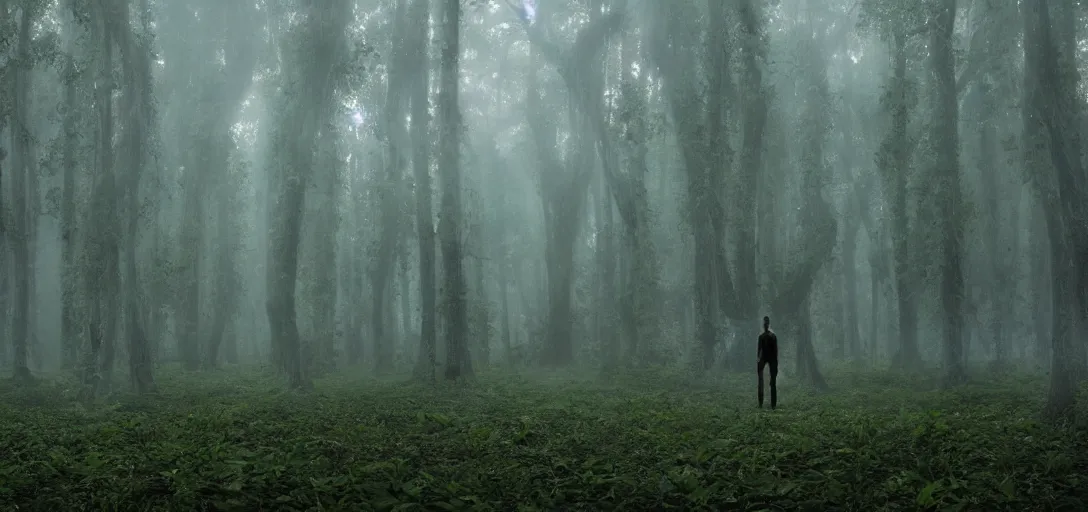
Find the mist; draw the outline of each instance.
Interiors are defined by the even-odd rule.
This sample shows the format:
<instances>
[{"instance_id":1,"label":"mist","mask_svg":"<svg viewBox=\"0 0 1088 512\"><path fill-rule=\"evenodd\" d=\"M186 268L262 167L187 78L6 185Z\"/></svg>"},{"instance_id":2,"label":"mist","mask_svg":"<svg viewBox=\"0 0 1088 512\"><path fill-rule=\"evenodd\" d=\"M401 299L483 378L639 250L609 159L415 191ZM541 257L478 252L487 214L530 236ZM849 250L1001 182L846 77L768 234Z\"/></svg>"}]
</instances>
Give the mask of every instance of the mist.
<instances>
[{"instance_id":1,"label":"mist","mask_svg":"<svg viewBox=\"0 0 1088 512\"><path fill-rule=\"evenodd\" d=\"M0 0L0 419L0 503L31 509L83 506L130 509L512 510L805 508L840 510L886 506L1083 507L1070 474L1088 467L1088 145L1088 4L1080 0L471 0ZM229 454L208 459L231 469L214 478L189 459L212 446ZM890 455L906 445L921 463ZM53 445L57 435L88 445ZM51 470L29 469L52 456Z\"/></svg>"}]
</instances>

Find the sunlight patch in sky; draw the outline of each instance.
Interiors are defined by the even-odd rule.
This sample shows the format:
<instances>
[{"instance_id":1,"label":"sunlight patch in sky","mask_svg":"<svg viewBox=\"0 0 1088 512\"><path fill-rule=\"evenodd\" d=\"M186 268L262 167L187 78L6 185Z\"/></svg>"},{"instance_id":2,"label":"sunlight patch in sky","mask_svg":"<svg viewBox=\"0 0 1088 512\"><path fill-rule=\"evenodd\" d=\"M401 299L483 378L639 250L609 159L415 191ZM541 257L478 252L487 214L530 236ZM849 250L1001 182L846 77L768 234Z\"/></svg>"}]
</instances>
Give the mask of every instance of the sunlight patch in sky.
<instances>
[{"instance_id":1,"label":"sunlight patch in sky","mask_svg":"<svg viewBox=\"0 0 1088 512\"><path fill-rule=\"evenodd\" d=\"M529 23L533 23L535 21L537 13L537 9L536 0L522 0L523 13L526 19Z\"/></svg>"},{"instance_id":2,"label":"sunlight patch in sky","mask_svg":"<svg viewBox=\"0 0 1088 512\"><path fill-rule=\"evenodd\" d=\"M349 117L353 128L357 129L365 123L366 119L366 115L364 110L360 108L357 108L352 110Z\"/></svg>"}]
</instances>

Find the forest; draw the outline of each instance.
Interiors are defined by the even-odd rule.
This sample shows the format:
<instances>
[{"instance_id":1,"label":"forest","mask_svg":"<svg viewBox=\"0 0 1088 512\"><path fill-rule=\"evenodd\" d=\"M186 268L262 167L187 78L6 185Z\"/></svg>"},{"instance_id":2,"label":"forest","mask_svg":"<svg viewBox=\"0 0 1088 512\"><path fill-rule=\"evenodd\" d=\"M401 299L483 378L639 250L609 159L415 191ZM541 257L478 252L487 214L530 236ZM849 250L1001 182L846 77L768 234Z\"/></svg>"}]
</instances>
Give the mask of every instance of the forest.
<instances>
[{"instance_id":1,"label":"forest","mask_svg":"<svg viewBox=\"0 0 1088 512\"><path fill-rule=\"evenodd\" d=\"M1087 0L0 0L0 509L18 510L1086 510L1088 479L1088 44ZM756 344L766 315L779 343L778 408L764 410Z\"/></svg>"}]
</instances>

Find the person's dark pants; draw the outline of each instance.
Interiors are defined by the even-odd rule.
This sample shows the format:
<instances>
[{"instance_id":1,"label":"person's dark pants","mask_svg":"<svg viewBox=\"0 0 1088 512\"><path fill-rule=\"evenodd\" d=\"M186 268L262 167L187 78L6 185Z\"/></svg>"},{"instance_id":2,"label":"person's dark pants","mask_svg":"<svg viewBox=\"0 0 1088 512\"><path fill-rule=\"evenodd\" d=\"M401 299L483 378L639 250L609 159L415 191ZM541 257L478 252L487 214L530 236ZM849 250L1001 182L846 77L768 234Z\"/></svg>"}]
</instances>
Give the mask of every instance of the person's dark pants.
<instances>
[{"instance_id":1,"label":"person's dark pants","mask_svg":"<svg viewBox=\"0 0 1088 512\"><path fill-rule=\"evenodd\" d=\"M775 359L774 361L760 361L758 364L757 375L758 373L758 398L759 406L762 408L764 400L764 381L763 374L764 366L769 366L770 380L770 405L772 409L776 409L777 397L777 390L776 383L778 371L778 363Z\"/></svg>"}]
</instances>

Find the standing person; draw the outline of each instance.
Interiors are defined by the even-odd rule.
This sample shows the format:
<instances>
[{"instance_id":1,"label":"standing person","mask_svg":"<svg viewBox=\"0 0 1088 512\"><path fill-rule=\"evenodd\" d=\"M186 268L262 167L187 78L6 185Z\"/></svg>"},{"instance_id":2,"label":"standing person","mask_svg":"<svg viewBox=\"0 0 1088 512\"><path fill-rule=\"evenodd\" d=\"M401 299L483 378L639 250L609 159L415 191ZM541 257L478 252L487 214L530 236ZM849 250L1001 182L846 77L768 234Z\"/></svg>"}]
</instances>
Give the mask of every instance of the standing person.
<instances>
[{"instance_id":1,"label":"standing person","mask_svg":"<svg viewBox=\"0 0 1088 512\"><path fill-rule=\"evenodd\" d=\"M768 316L763 316L763 331L758 338L757 357L758 391L759 408L763 407L764 396L763 385L763 372L764 366L769 366L770 376L770 405L772 410L776 408L777 398L777 392L776 383L778 371L778 347L776 334L769 327L770 321Z\"/></svg>"}]
</instances>

